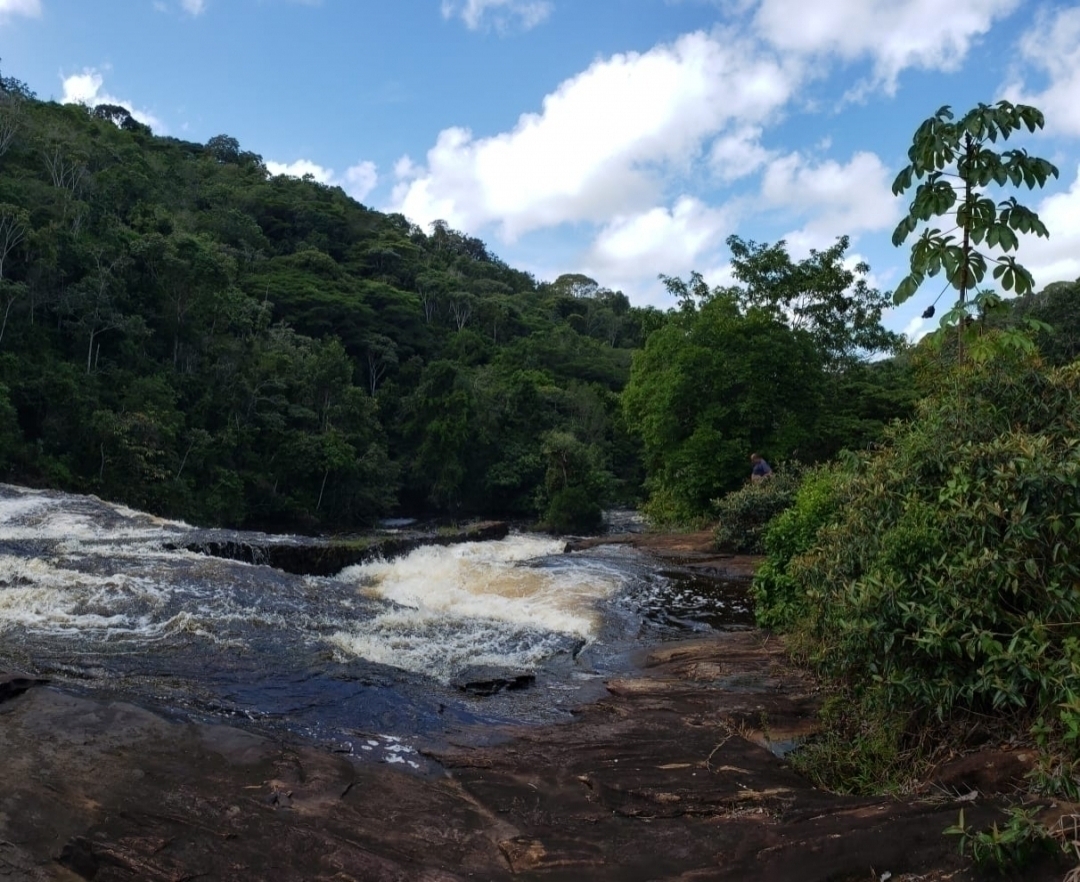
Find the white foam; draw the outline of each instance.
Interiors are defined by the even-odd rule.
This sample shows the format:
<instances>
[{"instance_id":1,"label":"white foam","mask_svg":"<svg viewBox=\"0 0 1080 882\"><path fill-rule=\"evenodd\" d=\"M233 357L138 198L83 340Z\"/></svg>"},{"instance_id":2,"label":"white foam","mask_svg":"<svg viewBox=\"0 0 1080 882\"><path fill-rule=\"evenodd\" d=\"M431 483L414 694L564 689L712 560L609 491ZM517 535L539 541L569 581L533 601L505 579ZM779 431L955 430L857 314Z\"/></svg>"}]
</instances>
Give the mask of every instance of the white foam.
<instances>
[{"instance_id":1,"label":"white foam","mask_svg":"<svg viewBox=\"0 0 1080 882\"><path fill-rule=\"evenodd\" d=\"M163 519L94 497L31 490L4 485L5 496L0 497L0 540L127 540L138 539L161 540L165 534L191 530L185 522Z\"/></svg>"},{"instance_id":2,"label":"white foam","mask_svg":"<svg viewBox=\"0 0 1080 882\"><path fill-rule=\"evenodd\" d=\"M587 641L594 638L599 619L597 603L622 587L623 577L613 569L535 565L562 553L563 542L545 537L512 536L503 541L420 548L398 561L370 563L346 569L337 578L355 583L363 594L394 603L387 611L333 634L329 641L344 656L356 656L447 680L470 664L533 668L567 645L567 637Z\"/></svg>"}]
</instances>

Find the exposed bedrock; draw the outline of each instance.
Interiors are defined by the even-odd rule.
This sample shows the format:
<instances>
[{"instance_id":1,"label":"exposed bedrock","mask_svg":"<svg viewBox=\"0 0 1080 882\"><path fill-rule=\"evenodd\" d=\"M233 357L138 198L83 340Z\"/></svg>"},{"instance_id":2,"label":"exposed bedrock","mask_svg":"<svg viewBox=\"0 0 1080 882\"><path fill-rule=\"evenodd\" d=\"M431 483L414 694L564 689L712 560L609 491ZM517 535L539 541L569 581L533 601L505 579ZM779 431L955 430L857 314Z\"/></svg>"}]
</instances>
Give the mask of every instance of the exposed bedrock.
<instances>
[{"instance_id":1,"label":"exposed bedrock","mask_svg":"<svg viewBox=\"0 0 1080 882\"><path fill-rule=\"evenodd\" d=\"M1026 766L1022 752L994 753L950 770L947 786L913 799L837 797L814 789L780 758L783 748L809 731L818 700L810 678L787 665L780 642L746 630L669 644L642 654L639 674L609 682L607 698L581 710L571 723L506 731L494 745L491 732L461 732L430 757L442 766L436 774L421 775L296 744L285 744L234 728L172 720L134 705L72 695L18 678L7 681L27 689L0 704L0 878L27 880L327 880L450 882L454 880L801 880L925 879L973 879L958 861L955 840L941 835L963 805L968 823L985 826L1000 816L995 791L1006 792ZM1060 878L1060 869L1026 870L1025 880Z\"/></svg>"}]
</instances>

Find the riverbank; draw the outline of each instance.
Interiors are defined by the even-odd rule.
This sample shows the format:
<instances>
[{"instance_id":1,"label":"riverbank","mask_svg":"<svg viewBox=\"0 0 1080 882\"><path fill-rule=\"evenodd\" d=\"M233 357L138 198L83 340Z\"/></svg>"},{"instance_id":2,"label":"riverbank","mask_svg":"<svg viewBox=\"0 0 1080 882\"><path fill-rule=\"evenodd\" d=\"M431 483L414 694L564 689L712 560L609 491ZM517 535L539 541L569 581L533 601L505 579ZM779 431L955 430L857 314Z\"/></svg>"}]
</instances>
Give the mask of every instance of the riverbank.
<instances>
[{"instance_id":1,"label":"riverbank","mask_svg":"<svg viewBox=\"0 0 1080 882\"><path fill-rule=\"evenodd\" d=\"M1000 818L996 795L1012 790L1032 759L1022 751L992 749L945 765L925 792L908 799L838 797L816 790L790 769L782 755L813 728L820 697L814 680L788 663L781 640L744 628L640 650L630 673L607 680L604 697L578 710L568 724L458 728L413 771L405 757L383 749L381 762L219 724L213 725L115 700L61 690L31 677L0 677L0 879L176 882L187 879L463 882L467 880L776 880L959 880L979 878L960 862L953 839L941 835L964 808L967 822L981 828ZM729 580L752 570L754 559L717 555L706 534L636 534L570 543L580 549L599 542L630 544L654 556L658 566ZM1017 878L1057 880L1062 873L1049 868Z\"/></svg>"},{"instance_id":2,"label":"riverbank","mask_svg":"<svg viewBox=\"0 0 1080 882\"><path fill-rule=\"evenodd\" d=\"M567 553L581 551L603 545L624 545L646 552L667 567L700 577L726 581L748 581L762 558L755 556L723 553L715 550L713 532L708 530L681 533L644 532L613 534L572 539L566 546Z\"/></svg>"}]
</instances>

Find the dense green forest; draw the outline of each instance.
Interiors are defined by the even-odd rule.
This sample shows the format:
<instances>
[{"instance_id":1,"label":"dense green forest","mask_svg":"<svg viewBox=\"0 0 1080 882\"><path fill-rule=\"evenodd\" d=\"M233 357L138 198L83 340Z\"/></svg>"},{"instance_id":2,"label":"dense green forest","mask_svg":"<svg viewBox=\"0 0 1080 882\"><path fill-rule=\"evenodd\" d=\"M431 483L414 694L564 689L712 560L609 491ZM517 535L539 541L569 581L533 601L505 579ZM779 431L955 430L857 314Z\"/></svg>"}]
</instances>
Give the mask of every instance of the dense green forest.
<instances>
[{"instance_id":1,"label":"dense green forest","mask_svg":"<svg viewBox=\"0 0 1080 882\"><path fill-rule=\"evenodd\" d=\"M0 456L6 479L86 491L199 523L345 529L394 511L533 516L585 492L591 516L600 500L634 499L640 483L638 447L625 430L618 401L634 349L663 317L582 276L566 276L546 285L504 264L479 241L437 223L426 233L402 217L370 211L336 188L268 173L260 158L224 135L203 145L155 136L119 106L66 106L36 101L21 83L5 77L0 94L0 405L4 429Z\"/></svg>"},{"instance_id":2,"label":"dense green forest","mask_svg":"<svg viewBox=\"0 0 1080 882\"><path fill-rule=\"evenodd\" d=\"M910 385L897 362L868 364L865 355L888 352L897 342L879 328L883 297L842 264L847 242L795 264L782 247L731 240L741 287L710 293L700 278L668 279L672 309L640 308L586 276L569 274L547 283L505 265L483 242L436 222L429 230L365 207L334 186L269 174L261 158L224 134L200 144L155 135L118 105L90 107L38 101L18 79L3 77L0 84L0 472L6 480L88 492L195 523L297 529L349 529L390 513L540 517L558 529L588 529L598 522L601 505L636 504L651 495L657 518L686 520L709 515L710 500L745 481L747 452L812 461L875 439L889 420L911 409Z\"/></svg>"}]
</instances>

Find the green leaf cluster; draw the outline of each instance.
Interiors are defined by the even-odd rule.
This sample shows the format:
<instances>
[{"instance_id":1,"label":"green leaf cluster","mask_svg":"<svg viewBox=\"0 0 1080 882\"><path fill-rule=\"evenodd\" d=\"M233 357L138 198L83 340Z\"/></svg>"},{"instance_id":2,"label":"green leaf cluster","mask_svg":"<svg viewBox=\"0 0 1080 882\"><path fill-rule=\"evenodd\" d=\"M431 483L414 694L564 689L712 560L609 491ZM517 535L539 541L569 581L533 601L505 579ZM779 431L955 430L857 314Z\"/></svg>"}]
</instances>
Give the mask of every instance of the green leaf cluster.
<instances>
[{"instance_id":1,"label":"green leaf cluster","mask_svg":"<svg viewBox=\"0 0 1080 882\"><path fill-rule=\"evenodd\" d=\"M822 465L805 473L791 495L790 504L772 517L762 531L760 543L765 559L755 573L751 591L754 600L756 620L763 627L783 629L792 627L809 614L806 594L788 571L789 565L795 557L808 553L814 546L819 531L837 516L846 499L854 473L854 458L850 455L838 461Z\"/></svg>"},{"instance_id":2,"label":"green leaf cluster","mask_svg":"<svg viewBox=\"0 0 1080 882\"><path fill-rule=\"evenodd\" d=\"M1029 155L1024 148L996 151L993 146L1025 128L1030 133L1044 127L1044 116L1036 107L1002 101L993 105L979 104L957 120L949 107L943 107L919 126L907 154L910 161L898 174L891 188L897 196L915 187L914 196L891 238L897 247L921 227L921 232L911 251L910 271L893 292L894 303L900 304L911 298L927 278L943 273L949 285L958 292L957 306L946 315L953 323L964 316L968 293L982 284L992 263L991 277L1005 290L1021 295L1032 292L1035 284L1029 271L1009 253L1020 247L1018 233L1047 237L1049 233L1037 214L1010 197L997 202L985 192L987 187L1043 187L1051 177L1058 177L1058 169L1045 159ZM953 225L945 228L930 226L936 217L952 220ZM983 244L990 252L977 249Z\"/></svg>"}]
</instances>

